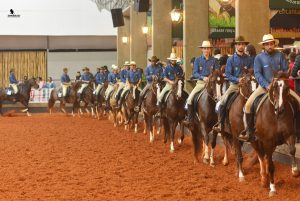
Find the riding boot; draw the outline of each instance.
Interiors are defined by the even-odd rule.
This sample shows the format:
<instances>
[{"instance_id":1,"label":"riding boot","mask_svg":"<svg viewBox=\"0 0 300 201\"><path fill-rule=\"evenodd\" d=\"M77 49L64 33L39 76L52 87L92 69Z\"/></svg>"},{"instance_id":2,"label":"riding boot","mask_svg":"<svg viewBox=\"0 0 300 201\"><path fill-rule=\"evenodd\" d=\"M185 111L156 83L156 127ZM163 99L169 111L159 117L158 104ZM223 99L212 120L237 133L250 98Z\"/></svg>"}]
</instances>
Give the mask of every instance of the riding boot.
<instances>
[{"instance_id":1,"label":"riding boot","mask_svg":"<svg viewBox=\"0 0 300 201\"><path fill-rule=\"evenodd\" d=\"M254 117L252 113L247 113L245 114L246 120L246 129L240 134L238 138L240 139L238 140L245 141L251 141L249 142L255 141L254 130Z\"/></svg>"},{"instance_id":2,"label":"riding boot","mask_svg":"<svg viewBox=\"0 0 300 201\"><path fill-rule=\"evenodd\" d=\"M218 121L214 127L213 128L214 131L219 133L224 130L225 115L226 111L224 110L226 110L225 106L220 104L219 108L218 117Z\"/></svg>"},{"instance_id":3,"label":"riding boot","mask_svg":"<svg viewBox=\"0 0 300 201\"><path fill-rule=\"evenodd\" d=\"M188 104L187 116L186 117L184 121L183 122L184 125L186 126L190 126L192 124L193 116L193 109L192 105L190 105Z\"/></svg>"}]
</instances>

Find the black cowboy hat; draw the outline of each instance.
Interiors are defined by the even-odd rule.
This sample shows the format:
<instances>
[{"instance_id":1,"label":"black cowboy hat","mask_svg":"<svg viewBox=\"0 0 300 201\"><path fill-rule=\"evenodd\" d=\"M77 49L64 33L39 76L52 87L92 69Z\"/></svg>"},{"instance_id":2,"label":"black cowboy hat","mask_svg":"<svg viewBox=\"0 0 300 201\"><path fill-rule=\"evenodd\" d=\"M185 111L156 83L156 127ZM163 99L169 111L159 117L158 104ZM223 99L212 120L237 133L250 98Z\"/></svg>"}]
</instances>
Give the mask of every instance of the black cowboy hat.
<instances>
[{"instance_id":1,"label":"black cowboy hat","mask_svg":"<svg viewBox=\"0 0 300 201\"><path fill-rule=\"evenodd\" d=\"M152 57L148 59L148 61L153 62L158 62L159 60L156 56L152 56Z\"/></svg>"},{"instance_id":2,"label":"black cowboy hat","mask_svg":"<svg viewBox=\"0 0 300 201\"><path fill-rule=\"evenodd\" d=\"M248 46L249 42L245 40L244 36L237 36L234 41L233 44L241 43L245 43L246 46L247 44Z\"/></svg>"}]
</instances>

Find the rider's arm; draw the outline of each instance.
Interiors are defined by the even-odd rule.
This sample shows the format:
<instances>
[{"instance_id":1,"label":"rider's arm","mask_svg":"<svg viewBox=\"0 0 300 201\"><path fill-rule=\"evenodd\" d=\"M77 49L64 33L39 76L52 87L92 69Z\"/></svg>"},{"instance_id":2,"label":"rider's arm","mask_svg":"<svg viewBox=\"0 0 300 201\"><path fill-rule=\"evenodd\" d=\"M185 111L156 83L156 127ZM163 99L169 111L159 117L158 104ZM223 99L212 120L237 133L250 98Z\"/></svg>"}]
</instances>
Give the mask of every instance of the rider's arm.
<instances>
[{"instance_id":1,"label":"rider's arm","mask_svg":"<svg viewBox=\"0 0 300 201\"><path fill-rule=\"evenodd\" d=\"M238 78L233 75L234 71L234 66L232 57L233 58L234 56L234 55L228 59L226 65L225 70L225 74L229 81L236 84L237 83L239 82L239 78Z\"/></svg>"},{"instance_id":2,"label":"rider's arm","mask_svg":"<svg viewBox=\"0 0 300 201\"><path fill-rule=\"evenodd\" d=\"M260 86L266 89L268 88L269 84L263 76L262 74L263 70L264 66L263 68L262 62L259 56L258 55L255 59L254 64L254 71L255 77Z\"/></svg>"},{"instance_id":3,"label":"rider's arm","mask_svg":"<svg viewBox=\"0 0 300 201\"><path fill-rule=\"evenodd\" d=\"M203 76L201 76L199 68L200 60L198 57L194 62L192 74L194 78L201 80L203 80Z\"/></svg>"},{"instance_id":4,"label":"rider's arm","mask_svg":"<svg viewBox=\"0 0 300 201\"><path fill-rule=\"evenodd\" d=\"M298 76L298 72L300 69L300 56L299 54L296 58L294 66L292 70L292 75L293 77L297 77Z\"/></svg>"}]
</instances>

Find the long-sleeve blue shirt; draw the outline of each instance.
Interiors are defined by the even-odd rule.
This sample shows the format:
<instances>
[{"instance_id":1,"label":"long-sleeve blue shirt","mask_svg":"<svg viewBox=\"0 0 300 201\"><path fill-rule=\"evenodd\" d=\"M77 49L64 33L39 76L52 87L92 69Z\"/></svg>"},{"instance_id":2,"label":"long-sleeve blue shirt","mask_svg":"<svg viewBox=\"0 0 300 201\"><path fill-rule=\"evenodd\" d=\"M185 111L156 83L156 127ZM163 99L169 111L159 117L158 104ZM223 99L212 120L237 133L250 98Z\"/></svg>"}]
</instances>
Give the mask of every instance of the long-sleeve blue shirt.
<instances>
[{"instance_id":1,"label":"long-sleeve blue shirt","mask_svg":"<svg viewBox=\"0 0 300 201\"><path fill-rule=\"evenodd\" d=\"M241 56L236 53L234 53L227 61L225 69L225 74L229 81L235 84L239 82L239 78L242 72L243 72L243 68L247 68L248 69L253 67L253 65L251 59L248 55L244 54Z\"/></svg>"},{"instance_id":2,"label":"long-sleeve blue shirt","mask_svg":"<svg viewBox=\"0 0 300 201\"><path fill-rule=\"evenodd\" d=\"M158 77L159 78L161 78L163 75L163 68L161 66L157 65L158 66L152 66L151 64L147 66L145 72L145 76L147 81L150 82L152 81L152 76L154 75Z\"/></svg>"},{"instance_id":3,"label":"long-sleeve blue shirt","mask_svg":"<svg viewBox=\"0 0 300 201\"><path fill-rule=\"evenodd\" d=\"M298 55L295 60L295 61L292 71L291 75L294 77L295 77L299 76L297 74L300 69L300 55Z\"/></svg>"},{"instance_id":4,"label":"long-sleeve blue shirt","mask_svg":"<svg viewBox=\"0 0 300 201\"><path fill-rule=\"evenodd\" d=\"M17 84L18 82L14 74L15 73L10 73L9 78L10 83L13 84Z\"/></svg>"},{"instance_id":5,"label":"long-sleeve blue shirt","mask_svg":"<svg viewBox=\"0 0 300 201\"><path fill-rule=\"evenodd\" d=\"M171 64L168 64L164 71L163 76L163 78L166 78L172 81L174 81L176 78L176 76L183 76L183 71L181 67L180 66L176 64L176 65L172 67Z\"/></svg>"},{"instance_id":6,"label":"long-sleeve blue shirt","mask_svg":"<svg viewBox=\"0 0 300 201\"><path fill-rule=\"evenodd\" d=\"M95 80L96 84L102 84L107 80L106 75L105 73L97 73L96 78L95 76Z\"/></svg>"},{"instance_id":7,"label":"long-sleeve blue shirt","mask_svg":"<svg viewBox=\"0 0 300 201\"><path fill-rule=\"evenodd\" d=\"M111 72L108 74L108 81L110 84L114 84L118 81L116 80L120 78L119 77L118 74L113 74L115 73Z\"/></svg>"},{"instance_id":8,"label":"long-sleeve blue shirt","mask_svg":"<svg viewBox=\"0 0 300 201\"><path fill-rule=\"evenodd\" d=\"M133 84L137 84L139 80L140 80L142 76L141 71L137 70L130 70L128 74L128 78L129 82Z\"/></svg>"},{"instance_id":9,"label":"long-sleeve blue shirt","mask_svg":"<svg viewBox=\"0 0 300 201\"><path fill-rule=\"evenodd\" d=\"M61 79L62 84L63 83L67 83L71 81L69 77L70 76L66 74L62 74Z\"/></svg>"},{"instance_id":10,"label":"long-sleeve blue shirt","mask_svg":"<svg viewBox=\"0 0 300 201\"><path fill-rule=\"evenodd\" d=\"M203 80L203 78L209 76L211 72L212 69L210 68L213 68L213 70L219 69L219 63L216 58L212 57L209 57L207 60L203 55L201 56L196 58L194 63L192 75L193 75L193 77L199 80Z\"/></svg>"},{"instance_id":11,"label":"long-sleeve blue shirt","mask_svg":"<svg viewBox=\"0 0 300 201\"><path fill-rule=\"evenodd\" d=\"M266 89L268 87L272 80L273 76L273 72L283 71L286 72L288 71L288 64L286 59L285 58L283 53L276 51L274 53L270 54L266 52L263 52L256 56L254 63L254 71L255 77L258 82L260 86Z\"/></svg>"},{"instance_id":12,"label":"long-sleeve blue shirt","mask_svg":"<svg viewBox=\"0 0 300 201\"><path fill-rule=\"evenodd\" d=\"M129 74L129 70L123 69L119 74L121 82L126 83L126 79L127 79Z\"/></svg>"},{"instance_id":13,"label":"long-sleeve blue shirt","mask_svg":"<svg viewBox=\"0 0 300 201\"><path fill-rule=\"evenodd\" d=\"M86 73L86 72L81 75L81 80L86 81L90 81L91 79L92 78L90 73Z\"/></svg>"}]
</instances>

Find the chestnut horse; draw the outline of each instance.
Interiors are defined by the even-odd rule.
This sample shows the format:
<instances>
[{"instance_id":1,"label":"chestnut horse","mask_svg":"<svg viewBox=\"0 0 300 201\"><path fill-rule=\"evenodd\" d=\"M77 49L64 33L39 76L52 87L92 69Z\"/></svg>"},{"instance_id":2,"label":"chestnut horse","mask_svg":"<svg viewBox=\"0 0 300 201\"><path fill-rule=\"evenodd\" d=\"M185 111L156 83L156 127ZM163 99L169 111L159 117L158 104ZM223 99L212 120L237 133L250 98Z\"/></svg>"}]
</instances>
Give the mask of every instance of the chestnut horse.
<instances>
[{"instance_id":1,"label":"chestnut horse","mask_svg":"<svg viewBox=\"0 0 300 201\"><path fill-rule=\"evenodd\" d=\"M145 125L144 132L146 134L148 130L150 134L150 142L151 144L154 140L154 126L156 117L154 116L157 114L158 110L158 108L156 104L157 102L157 97L160 92L161 88L161 80L158 79L157 76L154 76L150 89L149 89L145 98L143 101L143 109L142 109L144 116ZM160 127L159 130L156 132L159 133L160 131Z\"/></svg>"},{"instance_id":2,"label":"chestnut horse","mask_svg":"<svg viewBox=\"0 0 300 201\"><path fill-rule=\"evenodd\" d=\"M0 113L2 116L2 105L4 100L15 102L19 102L25 106L25 109L21 111L23 112L27 112L27 116L31 116L31 114L29 112L29 102L31 89L32 87L36 89L38 89L38 85L35 78L32 78L18 85L19 89L18 93L13 95L7 95L6 91L8 90L6 89L0 89Z\"/></svg>"},{"instance_id":3,"label":"chestnut horse","mask_svg":"<svg viewBox=\"0 0 300 201\"><path fill-rule=\"evenodd\" d=\"M264 101L259 109L256 113L256 128L255 133L257 140L251 143L251 144L257 153L259 159L260 167L261 181L262 185L266 186L269 179L270 185L270 189L269 196L273 196L276 192L274 178L275 167L271 156L278 145L287 144L288 146L292 161L292 172L293 176L299 176L299 170L295 158L295 154L296 150L295 145L296 140L295 129L295 114L298 110L298 101L296 106L293 101L294 100L291 95L289 95L290 88L289 87L289 73L280 72L276 73L275 72L268 95L269 95L268 99Z\"/></svg>"},{"instance_id":4,"label":"chestnut horse","mask_svg":"<svg viewBox=\"0 0 300 201\"><path fill-rule=\"evenodd\" d=\"M210 159L210 165L214 167L214 150L216 143L217 133L213 132L212 128L216 123L218 119L217 115L215 111L216 103L221 98L222 92L222 88L225 81L222 70L217 69L217 70L212 71L208 78L208 82L204 88L201 96L197 102L195 114L193 118L193 123L189 128L191 131L193 140L194 148L194 162L199 163L198 155L201 150L203 137L204 137L204 147L205 145L203 162L208 164ZM211 140L211 155L209 157L209 152L208 148L210 139ZM212 139L209 138L209 134L212 134Z\"/></svg>"},{"instance_id":5,"label":"chestnut horse","mask_svg":"<svg viewBox=\"0 0 300 201\"><path fill-rule=\"evenodd\" d=\"M83 114L82 109L82 108L84 108L86 112L90 115L90 111L88 109L88 105L92 106L91 107L91 113L92 117L96 117L95 113L96 111L96 98L93 94L94 88L94 81L90 81L87 87L84 88L82 92L78 98L78 102L80 107L80 111L79 109L81 115ZM83 107L82 107L81 108L81 103L83 103Z\"/></svg>"},{"instance_id":6,"label":"chestnut horse","mask_svg":"<svg viewBox=\"0 0 300 201\"><path fill-rule=\"evenodd\" d=\"M243 157L241 148L244 143L239 141L238 137L244 129L243 118L244 113L243 108L247 100L253 92L252 88L253 84L253 69L243 72L240 77L239 87L239 91L237 96L231 104L228 112L227 112L224 124L224 131L221 131L224 143L226 145L232 144L235 151L236 161L237 168L238 172L239 181L244 181L244 173L242 167ZM226 165L228 164L228 146L225 146L225 156L224 154L223 164Z\"/></svg>"},{"instance_id":7,"label":"chestnut horse","mask_svg":"<svg viewBox=\"0 0 300 201\"><path fill-rule=\"evenodd\" d=\"M184 127L182 121L184 120L186 112L184 108L188 94L183 90L184 88L184 77L178 77L175 79L175 83L172 88L164 104L163 103L163 108L161 116L162 116L162 122L164 127L165 135L164 139L164 143L166 143L169 137L171 141L170 146L170 152L173 153L175 149L174 148L174 144L175 130L178 124L180 124L181 135L179 140L178 138L179 145L183 142L184 136Z\"/></svg>"},{"instance_id":8,"label":"chestnut horse","mask_svg":"<svg viewBox=\"0 0 300 201\"><path fill-rule=\"evenodd\" d=\"M68 103L73 104L72 112L72 116L75 116L75 114L74 114L79 107L79 103L77 101L77 90L78 90L80 86L80 82L74 82L68 87L67 94L65 98L65 102ZM66 110L65 109L65 104L63 100L62 93L62 89L56 90L57 89L53 89L50 94L50 97L48 101L48 105L49 113L52 114L53 105L54 106L56 101L59 101L60 103L60 109L63 113L67 114Z\"/></svg>"},{"instance_id":9,"label":"chestnut horse","mask_svg":"<svg viewBox=\"0 0 300 201\"><path fill-rule=\"evenodd\" d=\"M94 103L95 105L94 106L96 110L96 114L98 119L100 119L100 116L103 116L105 112L105 110L103 106L103 103L105 103L105 92L107 88L108 84L107 80L103 85L102 89L99 91L98 95L94 95L95 102Z\"/></svg>"}]
</instances>

